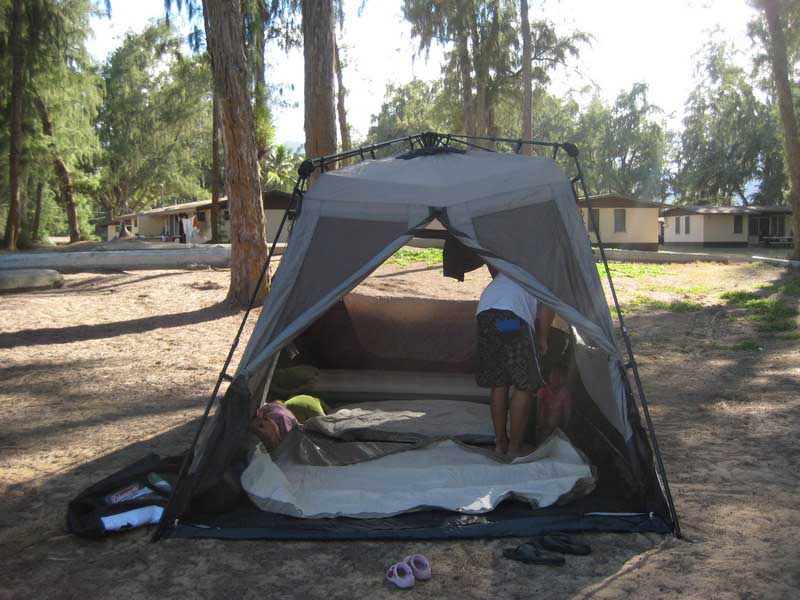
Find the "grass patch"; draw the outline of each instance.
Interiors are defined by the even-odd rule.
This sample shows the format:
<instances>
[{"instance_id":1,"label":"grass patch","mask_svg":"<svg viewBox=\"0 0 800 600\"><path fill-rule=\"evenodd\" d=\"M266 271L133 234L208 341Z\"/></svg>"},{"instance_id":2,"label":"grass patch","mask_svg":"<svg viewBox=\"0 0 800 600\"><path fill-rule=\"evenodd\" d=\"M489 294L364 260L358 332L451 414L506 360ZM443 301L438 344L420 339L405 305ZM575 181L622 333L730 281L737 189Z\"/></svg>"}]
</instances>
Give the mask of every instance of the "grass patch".
<instances>
[{"instance_id":1,"label":"grass patch","mask_svg":"<svg viewBox=\"0 0 800 600\"><path fill-rule=\"evenodd\" d=\"M753 292L741 290L730 290L732 291L727 291L720 294L720 298L736 305L742 305L749 301L758 300L759 296Z\"/></svg>"},{"instance_id":2,"label":"grass patch","mask_svg":"<svg viewBox=\"0 0 800 600\"><path fill-rule=\"evenodd\" d=\"M402 248L385 262L389 264L395 264L401 267L405 267L415 263L423 263L429 266L434 266L443 263L443 251L439 248Z\"/></svg>"},{"instance_id":3,"label":"grass patch","mask_svg":"<svg viewBox=\"0 0 800 600\"><path fill-rule=\"evenodd\" d=\"M789 296L800 296L800 277L794 277L789 279L771 284L767 284L762 287L772 293L778 293Z\"/></svg>"},{"instance_id":4,"label":"grass patch","mask_svg":"<svg viewBox=\"0 0 800 600\"><path fill-rule=\"evenodd\" d=\"M787 306L781 298L752 298L734 303L748 312L746 318L756 322L759 330L766 332L780 332L793 331L797 329L796 317L798 312L795 307Z\"/></svg>"},{"instance_id":5,"label":"grass patch","mask_svg":"<svg viewBox=\"0 0 800 600\"><path fill-rule=\"evenodd\" d=\"M695 312L703 310L704 306L698 302L682 300L678 300L676 301L671 301L669 304L669 311L675 313L684 313Z\"/></svg>"},{"instance_id":6,"label":"grass patch","mask_svg":"<svg viewBox=\"0 0 800 600\"><path fill-rule=\"evenodd\" d=\"M669 293L687 296L697 296L706 294L714 290L714 286L704 285L700 285L685 287L679 287L654 284L642 284L637 287L642 290Z\"/></svg>"},{"instance_id":7,"label":"grass patch","mask_svg":"<svg viewBox=\"0 0 800 600\"><path fill-rule=\"evenodd\" d=\"M703 310L704 306L697 302L682 300L667 301L655 299L642 295L638 295L633 298L622 306L623 313L638 309L659 311L675 313L684 313L695 312Z\"/></svg>"},{"instance_id":8,"label":"grass patch","mask_svg":"<svg viewBox=\"0 0 800 600\"><path fill-rule=\"evenodd\" d=\"M796 330L778 333L775 337L782 340L789 340L791 341L800 340L800 331Z\"/></svg>"},{"instance_id":9,"label":"grass patch","mask_svg":"<svg viewBox=\"0 0 800 600\"><path fill-rule=\"evenodd\" d=\"M787 306L781 299L775 298L757 298L748 300L738 304L750 313L749 317L751 320L768 322L784 320L795 316L798 312L795 308Z\"/></svg>"},{"instance_id":10,"label":"grass patch","mask_svg":"<svg viewBox=\"0 0 800 600\"><path fill-rule=\"evenodd\" d=\"M798 329L797 317L798 311L796 307L787 305L783 299L779 297L765 298L754 292L741 290L732 290L720 294L720 298L738 307L746 310L746 319L757 322L757 327L760 331L776 333L786 332L790 334ZM762 284L759 288L762 293L777 294L789 296L795 296L800 295L800 277L795 277L772 283Z\"/></svg>"},{"instance_id":11,"label":"grass patch","mask_svg":"<svg viewBox=\"0 0 800 600\"><path fill-rule=\"evenodd\" d=\"M781 320L761 322L758 325L758 330L764 332L776 333L781 332L791 332L797 330L797 324L794 320L788 319Z\"/></svg>"},{"instance_id":12,"label":"grass patch","mask_svg":"<svg viewBox=\"0 0 800 600\"><path fill-rule=\"evenodd\" d=\"M754 340L745 340L733 345L732 349L737 351L758 352L764 350L763 346L758 342Z\"/></svg>"},{"instance_id":13,"label":"grass patch","mask_svg":"<svg viewBox=\"0 0 800 600\"><path fill-rule=\"evenodd\" d=\"M649 276L655 276L667 273L667 266L662 264L610 262L608 264L612 277L618 277L641 278ZM596 263L598 273L603 280L606 276L606 271L602 263Z\"/></svg>"}]
</instances>

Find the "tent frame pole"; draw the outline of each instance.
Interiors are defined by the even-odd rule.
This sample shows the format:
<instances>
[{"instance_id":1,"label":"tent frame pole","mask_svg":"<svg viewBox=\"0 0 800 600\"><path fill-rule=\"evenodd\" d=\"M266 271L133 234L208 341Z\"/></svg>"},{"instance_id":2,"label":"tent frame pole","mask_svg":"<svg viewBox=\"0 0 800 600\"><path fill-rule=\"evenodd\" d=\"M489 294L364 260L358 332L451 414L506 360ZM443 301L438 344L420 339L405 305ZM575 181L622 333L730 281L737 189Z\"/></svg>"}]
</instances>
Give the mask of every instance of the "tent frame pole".
<instances>
[{"instance_id":1,"label":"tent frame pole","mask_svg":"<svg viewBox=\"0 0 800 600\"><path fill-rule=\"evenodd\" d=\"M307 180L300 172L300 176L294 187L290 203L285 210L261 271L260 275L233 341L197 428L191 444L183 458L177 479L158 524L151 537L151 542L159 541L169 525L171 509L176 501L180 487L184 484L195 449L202 431L208 419L210 411L216 400L223 381L232 379L227 372L235 352L240 342L241 336L261 287L265 279L279 239L287 221L294 208L300 205Z\"/></svg>"},{"instance_id":2,"label":"tent frame pole","mask_svg":"<svg viewBox=\"0 0 800 600\"><path fill-rule=\"evenodd\" d=\"M599 230L599 224L595 222L592 212L591 202L576 147L573 154L572 148L567 148L567 153L573 158L578 175L573 181L580 182L582 195L587 207L588 217L591 227L596 237L598 247L609 285L629 361L626 367L631 369L647 424L648 432L656 459L658 472L661 480L670 515L673 521L674 534L679 539L683 537L663 461L645 393L621 308L618 299ZM630 391L630 384L626 377L622 378L626 386Z\"/></svg>"}]
</instances>

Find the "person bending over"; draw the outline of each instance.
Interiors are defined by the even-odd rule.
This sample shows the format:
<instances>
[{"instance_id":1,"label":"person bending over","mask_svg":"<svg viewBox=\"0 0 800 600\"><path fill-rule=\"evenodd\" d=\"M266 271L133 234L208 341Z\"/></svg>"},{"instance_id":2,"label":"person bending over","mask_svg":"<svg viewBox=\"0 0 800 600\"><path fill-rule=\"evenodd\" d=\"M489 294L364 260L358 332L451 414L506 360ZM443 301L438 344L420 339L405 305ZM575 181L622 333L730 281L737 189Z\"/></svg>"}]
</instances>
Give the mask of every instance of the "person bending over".
<instances>
[{"instance_id":1,"label":"person bending over","mask_svg":"<svg viewBox=\"0 0 800 600\"><path fill-rule=\"evenodd\" d=\"M547 350L547 338L554 314L550 308L542 305L539 312L539 325L536 329L537 299L510 278L489 266L493 280L482 293L476 313L478 332L478 368L475 380L480 387L490 388L490 406L496 438L495 453L512 459L529 453L534 449L523 442L533 395L543 383L536 358L534 344L542 356ZM506 427L507 417L510 422L510 430L507 436ZM509 407L509 386L513 386Z\"/></svg>"}]
</instances>

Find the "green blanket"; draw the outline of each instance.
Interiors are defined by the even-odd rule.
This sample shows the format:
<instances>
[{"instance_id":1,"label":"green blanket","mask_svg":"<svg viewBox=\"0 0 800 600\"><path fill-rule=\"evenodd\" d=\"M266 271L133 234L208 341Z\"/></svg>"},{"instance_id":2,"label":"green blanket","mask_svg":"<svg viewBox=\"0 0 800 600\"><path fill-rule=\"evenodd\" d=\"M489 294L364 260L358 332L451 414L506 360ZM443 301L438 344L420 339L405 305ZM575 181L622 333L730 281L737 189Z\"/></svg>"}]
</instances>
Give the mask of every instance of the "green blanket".
<instances>
[{"instance_id":1,"label":"green blanket","mask_svg":"<svg viewBox=\"0 0 800 600\"><path fill-rule=\"evenodd\" d=\"M324 416L329 410L327 406L318 398L308 395L297 395L282 403L288 410L293 413L300 423L304 423L307 419L318 416Z\"/></svg>"}]
</instances>

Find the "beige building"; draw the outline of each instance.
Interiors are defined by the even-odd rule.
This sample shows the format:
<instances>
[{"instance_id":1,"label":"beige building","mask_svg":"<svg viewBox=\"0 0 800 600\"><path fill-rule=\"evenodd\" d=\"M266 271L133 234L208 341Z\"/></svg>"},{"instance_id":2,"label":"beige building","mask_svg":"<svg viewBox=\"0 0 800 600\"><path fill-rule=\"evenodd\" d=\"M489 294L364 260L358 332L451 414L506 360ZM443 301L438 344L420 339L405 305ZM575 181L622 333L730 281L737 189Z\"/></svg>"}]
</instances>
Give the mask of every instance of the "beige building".
<instances>
[{"instance_id":1,"label":"beige building","mask_svg":"<svg viewBox=\"0 0 800 600\"><path fill-rule=\"evenodd\" d=\"M179 242L204 243L211 239L211 200L201 200L150 209L133 214L123 215L106 223L107 241L118 237L122 222L125 222L129 231L140 239L162 239ZM291 194L279 191L268 191L263 194L263 198L267 228L267 240L272 241L276 234L283 215L291 200ZM221 241L226 242L230 240L230 216L227 199L223 197L220 202L220 229ZM192 226L192 235L186 241L185 230L190 222ZM286 242L287 231L285 227L279 241Z\"/></svg>"},{"instance_id":2,"label":"beige building","mask_svg":"<svg viewBox=\"0 0 800 600\"><path fill-rule=\"evenodd\" d=\"M659 212L665 205L660 203L640 200L613 194L605 194L590 197L590 204L595 223L598 226L600 237L605 247L612 248L657 251L659 244ZM579 200L580 209L592 244L597 244L597 237L592 227L585 200Z\"/></svg>"},{"instance_id":3,"label":"beige building","mask_svg":"<svg viewBox=\"0 0 800 600\"><path fill-rule=\"evenodd\" d=\"M782 206L676 206L664 210L664 244L669 245L690 245L710 247L732 247L754 245L779 246L790 245L792 238L791 208Z\"/></svg>"},{"instance_id":4,"label":"beige building","mask_svg":"<svg viewBox=\"0 0 800 600\"><path fill-rule=\"evenodd\" d=\"M105 230L106 241L109 241L118 238L123 222L131 235L136 235L136 231L138 230L138 221L136 213L129 213L131 214L122 215L106 222L100 226Z\"/></svg>"}]
</instances>

